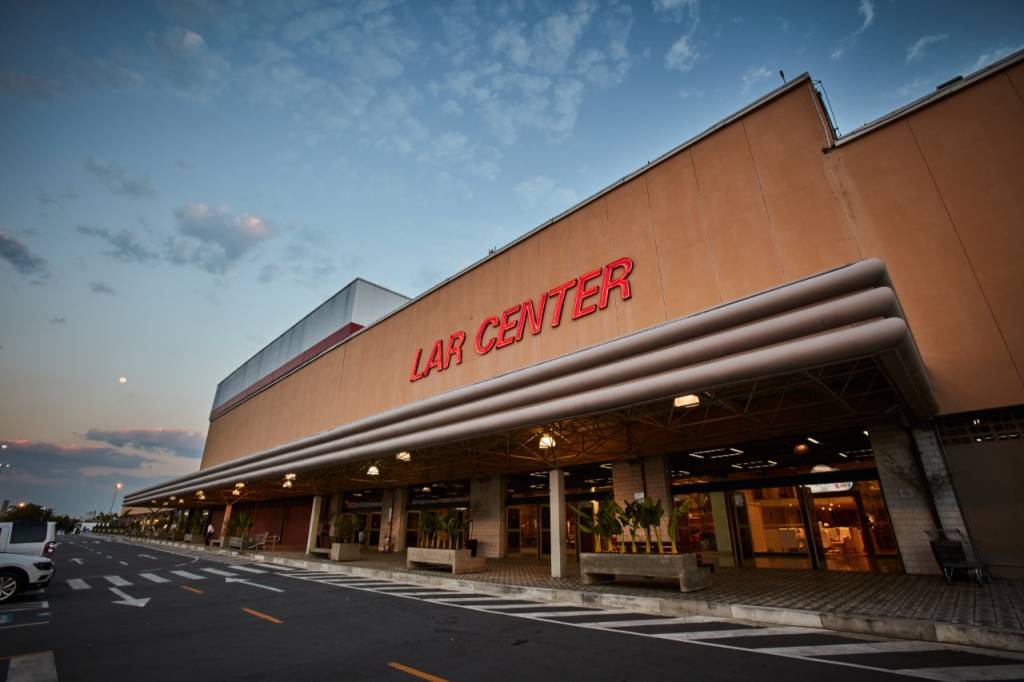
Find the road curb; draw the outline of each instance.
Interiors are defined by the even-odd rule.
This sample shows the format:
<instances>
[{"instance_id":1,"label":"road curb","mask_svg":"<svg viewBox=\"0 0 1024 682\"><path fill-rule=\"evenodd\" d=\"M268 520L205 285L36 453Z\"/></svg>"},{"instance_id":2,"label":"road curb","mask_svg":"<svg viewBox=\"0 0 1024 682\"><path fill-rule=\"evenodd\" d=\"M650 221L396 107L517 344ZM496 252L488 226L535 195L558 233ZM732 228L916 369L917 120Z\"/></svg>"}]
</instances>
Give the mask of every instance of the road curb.
<instances>
[{"instance_id":1,"label":"road curb","mask_svg":"<svg viewBox=\"0 0 1024 682\"><path fill-rule=\"evenodd\" d=\"M694 615L736 619L774 625L807 627L1012 651L1024 652L1024 631L905 618L879 617L763 606L669 599L620 594L480 582L441 575L422 575L384 569L367 568L317 559L294 559L253 554L255 560L289 567L370 578L378 578L437 588L450 588L497 596L514 596L535 600L573 603L672 616ZM165 541L135 539L131 541L201 550L220 555L239 556L237 551Z\"/></svg>"}]
</instances>

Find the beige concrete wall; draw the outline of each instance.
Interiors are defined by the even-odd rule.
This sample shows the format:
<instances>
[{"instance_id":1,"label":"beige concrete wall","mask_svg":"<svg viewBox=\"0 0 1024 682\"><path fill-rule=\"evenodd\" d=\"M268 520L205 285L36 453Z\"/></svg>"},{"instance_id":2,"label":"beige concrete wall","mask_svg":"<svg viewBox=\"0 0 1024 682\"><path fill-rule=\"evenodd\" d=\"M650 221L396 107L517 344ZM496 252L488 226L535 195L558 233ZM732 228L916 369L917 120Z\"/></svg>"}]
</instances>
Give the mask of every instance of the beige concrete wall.
<instances>
[{"instance_id":1,"label":"beige concrete wall","mask_svg":"<svg viewBox=\"0 0 1024 682\"><path fill-rule=\"evenodd\" d=\"M588 346L862 258L879 257L887 263L945 413L1024 403L1024 307L1016 303L1022 285L1024 176L1018 169L1024 154L1024 66L1017 66L824 154L828 140L814 92L806 81L634 178L359 335L212 422L203 459L203 468ZM551 329L552 305L548 304L543 332L482 356L473 351L473 337L483 319L623 255L634 259L631 300L621 301L613 294L609 307L577 321L567 320L573 301L567 301L561 326ZM467 333L462 364L412 383L408 379L416 351L459 330Z\"/></svg>"}]
</instances>

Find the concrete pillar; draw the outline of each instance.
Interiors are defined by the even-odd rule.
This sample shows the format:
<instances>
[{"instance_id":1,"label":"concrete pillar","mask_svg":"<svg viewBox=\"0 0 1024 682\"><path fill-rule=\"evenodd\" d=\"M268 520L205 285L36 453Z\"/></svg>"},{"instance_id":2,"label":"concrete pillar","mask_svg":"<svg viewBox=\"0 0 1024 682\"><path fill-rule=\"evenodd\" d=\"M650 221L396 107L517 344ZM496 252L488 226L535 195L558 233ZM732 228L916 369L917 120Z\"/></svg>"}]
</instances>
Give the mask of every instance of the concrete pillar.
<instances>
[{"instance_id":1,"label":"concrete pillar","mask_svg":"<svg viewBox=\"0 0 1024 682\"><path fill-rule=\"evenodd\" d=\"M330 496L328 500L327 513L327 517L329 525L329 535L334 537L336 530L334 526L334 520L336 516L340 511L341 507L341 494L335 493Z\"/></svg>"},{"instance_id":2,"label":"concrete pillar","mask_svg":"<svg viewBox=\"0 0 1024 682\"><path fill-rule=\"evenodd\" d=\"M382 512L380 536L378 549L383 552L389 551L400 552L405 550L406 536L407 510L409 495L409 491L407 487L384 489L382 497Z\"/></svg>"},{"instance_id":3,"label":"concrete pillar","mask_svg":"<svg viewBox=\"0 0 1024 682\"><path fill-rule=\"evenodd\" d=\"M310 520L307 537L307 541L305 551L308 555L316 546L316 542L319 525L320 514L322 509L323 497L319 495L313 497Z\"/></svg>"},{"instance_id":4,"label":"concrete pillar","mask_svg":"<svg viewBox=\"0 0 1024 682\"><path fill-rule=\"evenodd\" d=\"M973 551L962 511L952 483L952 479L938 435L932 428L913 428L911 432L919 454L922 467L942 529L959 531L969 544L967 548L969 555L973 555Z\"/></svg>"},{"instance_id":5,"label":"concrete pillar","mask_svg":"<svg viewBox=\"0 0 1024 682\"><path fill-rule=\"evenodd\" d=\"M716 553L719 566L728 567L734 567L736 563L732 550L731 537L727 514L725 494L720 491L708 493L711 504L715 530L716 546Z\"/></svg>"},{"instance_id":6,"label":"concrete pillar","mask_svg":"<svg viewBox=\"0 0 1024 682\"><path fill-rule=\"evenodd\" d=\"M549 471L550 516L551 574L553 578L561 578L566 577L568 568L567 553L566 507L564 482L565 475L563 470L554 469Z\"/></svg>"},{"instance_id":7,"label":"concrete pillar","mask_svg":"<svg viewBox=\"0 0 1024 682\"><path fill-rule=\"evenodd\" d=\"M471 523L470 538L478 541L477 556L496 558L506 557L507 549L506 479L501 475L474 477L470 483L470 517Z\"/></svg>"},{"instance_id":8,"label":"concrete pillar","mask_svg":"<svg viewBox=\"0 0 1024 682\"><path fill-rule=\"evenodd\" d=\"M233 504L229 503L226 506L220 533L220 545L222 548L226 548L227 540L227 530L232 511Z\"/></svg>"},{"instance_id":9,"label":"concrete pillar","mask_svg":"<svg viewBox=\"0 0 1024 682\"><path fill-rule=\"evenodd\" d=\"M940 570L931 551L927 531L937 530L930 500L930 491L927 483L921 475L921 467L914 455L909 435L902 427L890 425L876 425L869 428L869 435L884 497L904 568L908 574L938 574Z\"/></svg>"}]
</instances>

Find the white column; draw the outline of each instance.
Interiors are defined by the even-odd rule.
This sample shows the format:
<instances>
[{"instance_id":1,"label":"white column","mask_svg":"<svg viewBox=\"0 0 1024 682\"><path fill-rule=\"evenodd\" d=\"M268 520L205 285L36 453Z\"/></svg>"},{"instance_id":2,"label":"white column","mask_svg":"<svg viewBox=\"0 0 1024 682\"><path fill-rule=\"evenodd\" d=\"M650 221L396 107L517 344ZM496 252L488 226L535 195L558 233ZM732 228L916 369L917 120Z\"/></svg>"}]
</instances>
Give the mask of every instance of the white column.
<instances>
[{"instance_id":1,"label":"white column","mask_svg":"<svg viewBox=\"0 0 1024 682\"><path fill-rule=\"evenodd\" d=\"M565 476L563 470L549 470L550 508L550 523L551 575L555 578L567 577L566 517L566 507L564 485Z\"/></svg>"},{"instance_id":2,"label":"white column","mask_svg":"<svg viewBox=\"0 0 1024 682\"><path fill-rule=\"evenodd\" d=\"M319 519L323 500L322 496L317 495L313 497L312 507L307 539L306 550L307 555L315 548L318 529L319 527Z\"/></svg>"}]
</instances>

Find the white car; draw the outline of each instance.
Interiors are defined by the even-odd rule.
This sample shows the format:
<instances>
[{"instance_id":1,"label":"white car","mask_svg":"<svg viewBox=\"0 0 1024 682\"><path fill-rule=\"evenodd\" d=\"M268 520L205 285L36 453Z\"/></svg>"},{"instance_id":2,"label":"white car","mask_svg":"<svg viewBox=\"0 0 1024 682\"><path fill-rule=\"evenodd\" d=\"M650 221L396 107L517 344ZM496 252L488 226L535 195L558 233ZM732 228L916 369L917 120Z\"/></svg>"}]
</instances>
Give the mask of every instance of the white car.
<instances>
[{"instance_id":1,"label":"white car","mask_svg":"<svg viewBox=\"0 0 1024 682\"><path fill-rule=\"evenodd\" d=\"M34 589L45 588L53 578L55 574L55 570L52 560L43 557L9 553L0 553L0 603L6 602L21 592Z\"/></svg>"},{"instance_id":2,"label":"white car","mask_svg":"<svg viewBox=\"0 0 1024 682\"><path fill-rule=\"evenodd\" d=\"M0 553L8 553L50 557L55 549L56 523L43 521L14 521L10 522L0 522Z\"/></svg>"}]
</instances>

